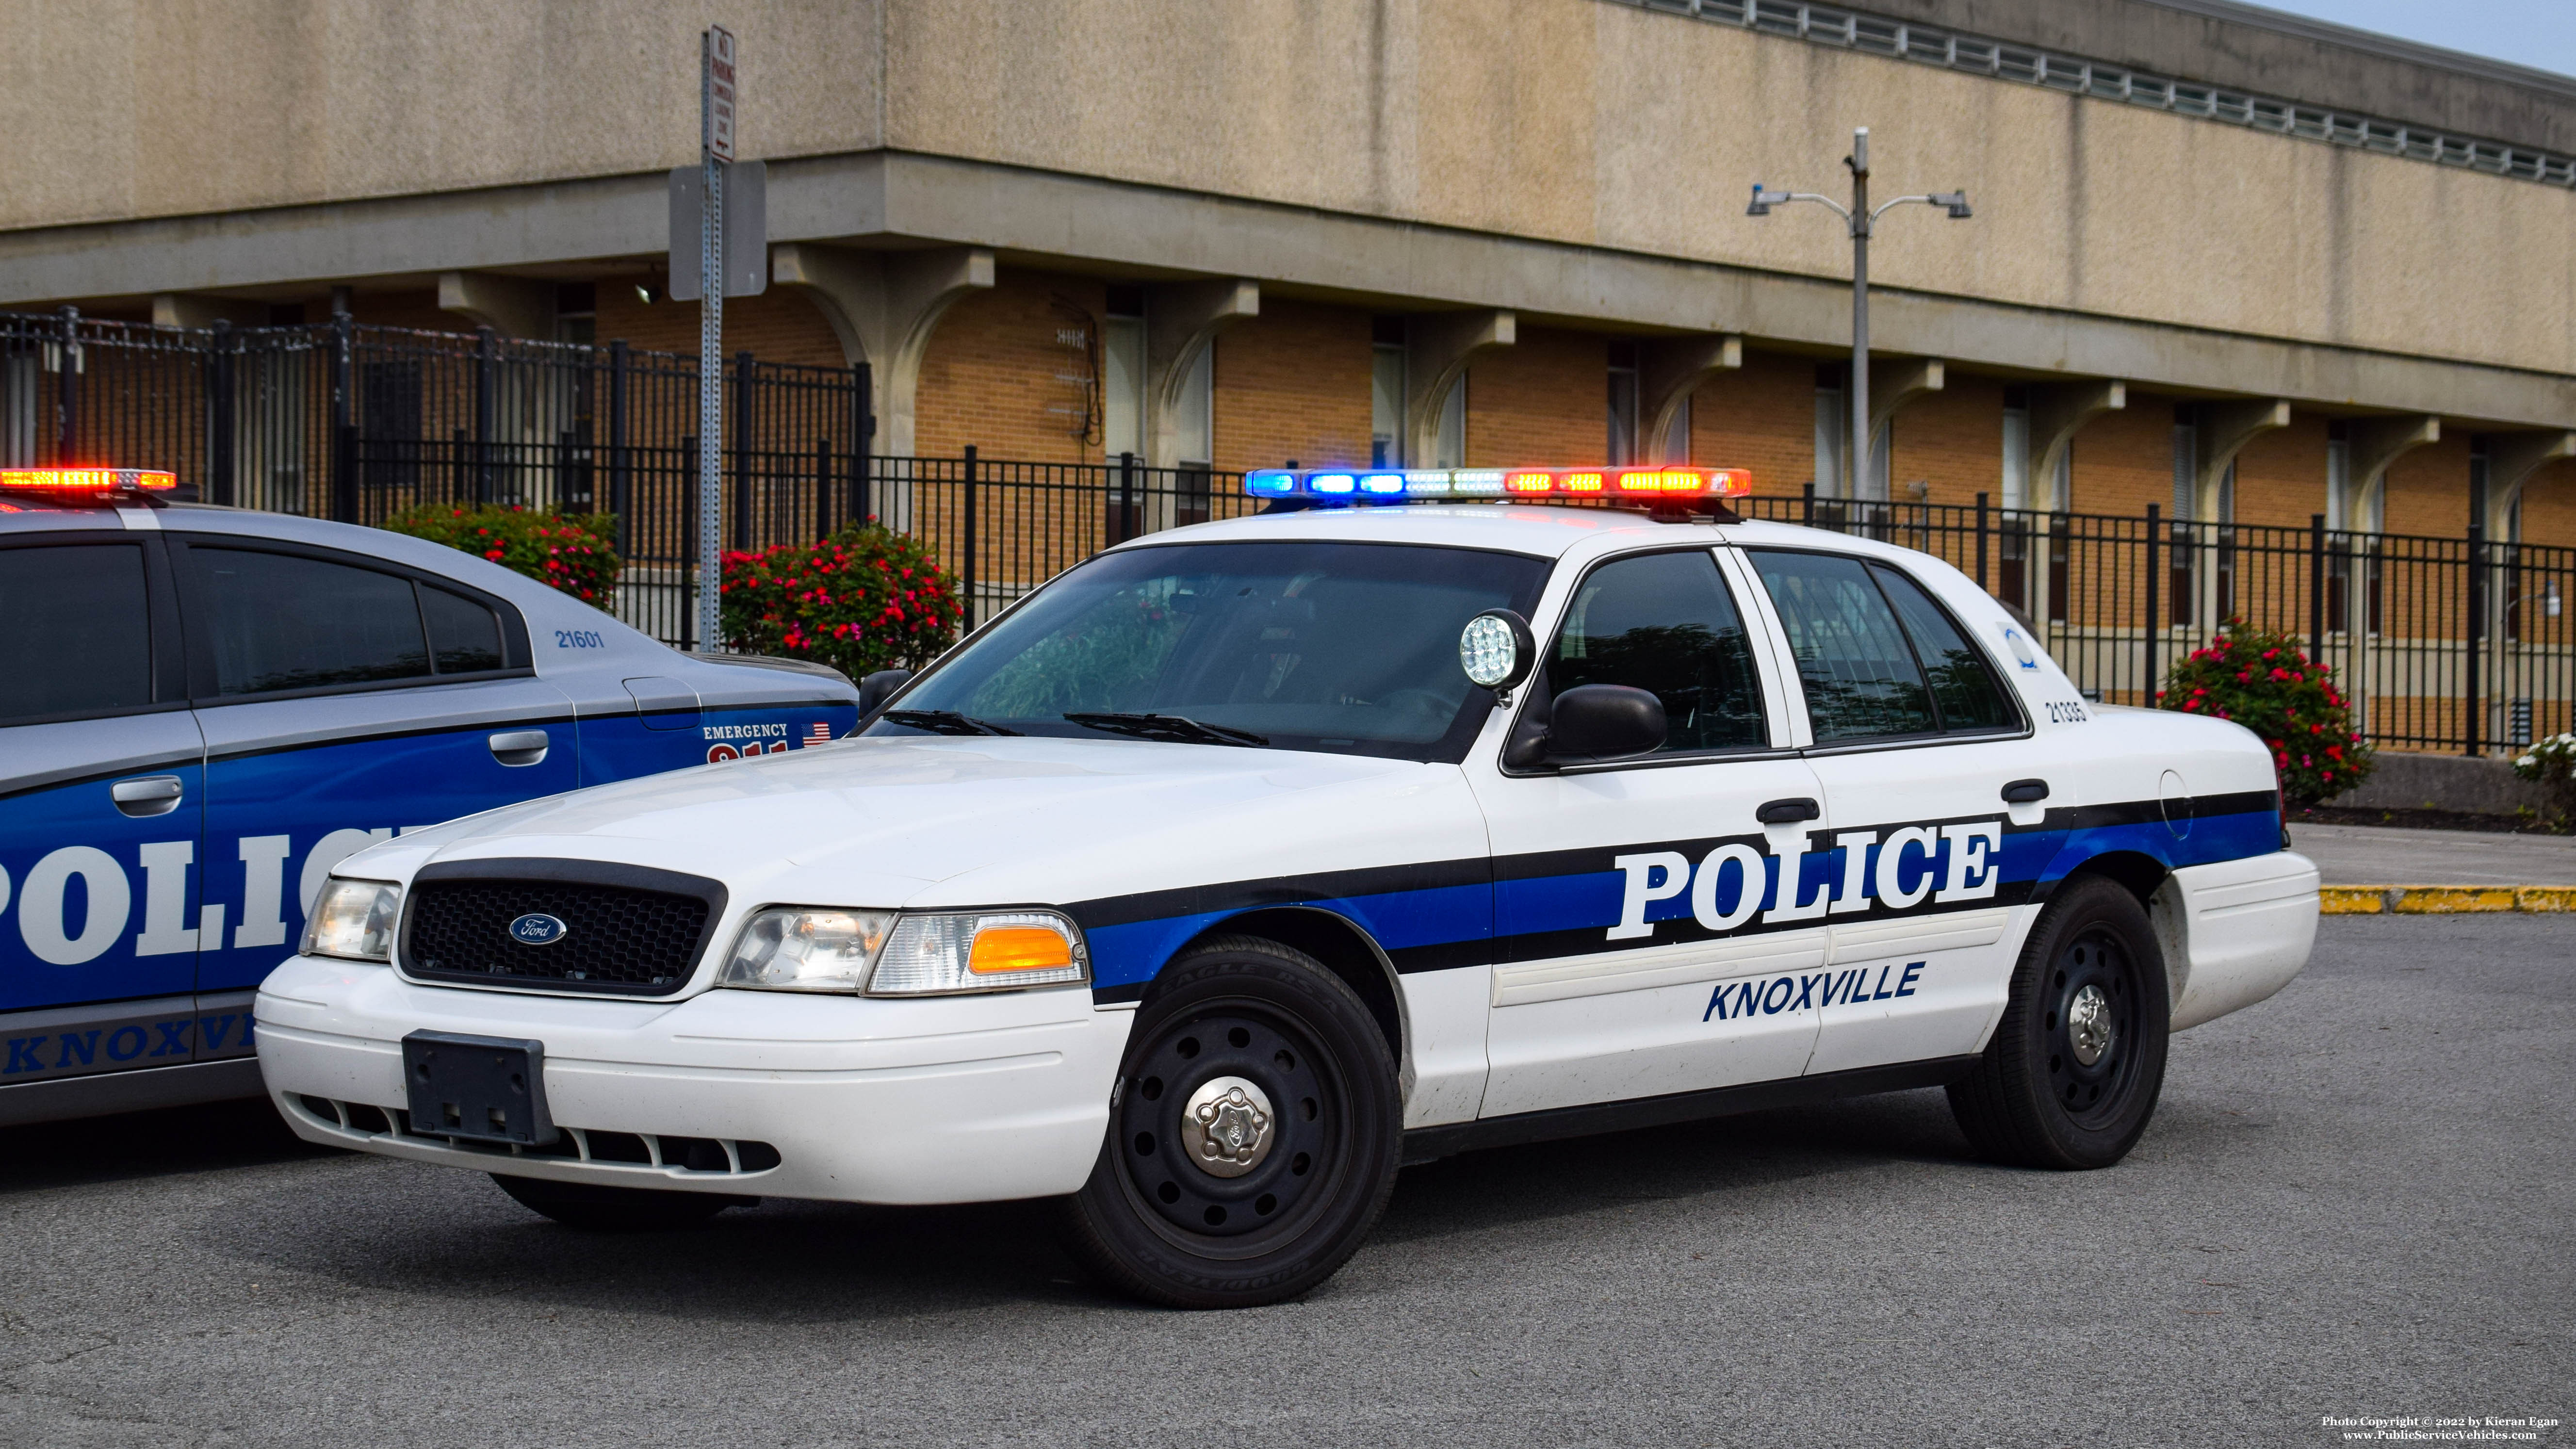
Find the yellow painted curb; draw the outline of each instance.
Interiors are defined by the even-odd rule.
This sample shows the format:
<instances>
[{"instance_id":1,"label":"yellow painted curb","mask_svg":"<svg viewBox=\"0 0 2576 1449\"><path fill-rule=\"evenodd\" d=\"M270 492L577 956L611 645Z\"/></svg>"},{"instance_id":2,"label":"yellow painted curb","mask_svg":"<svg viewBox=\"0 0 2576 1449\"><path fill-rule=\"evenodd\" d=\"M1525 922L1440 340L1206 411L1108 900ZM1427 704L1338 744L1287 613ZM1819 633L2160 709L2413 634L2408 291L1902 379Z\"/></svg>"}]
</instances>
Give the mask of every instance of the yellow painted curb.
<instances>
[{"instance_id":1,"label":"yellow painted curb","mask_svg":"<svg viewBox=\"0 0 2576 1449\"><path fill-rule=\"evenodd\" d=\"M2436 885L2329 885L2319 887L2321 914L2445 914L2497 912L2576 913L2576 886Z\"/></svg>"},{"instance_id":2,"label":"yellow painted curb","mask_svg":"<svg viewBox=\"0 0 2576 1449\"><path fill-rule=\"evenodd\" d=\"M2509 886L2409 886L2398 888L2393 905L2396 913L2419 914L2440 914L2514 911L2516 907L2517 888Z\"/></svg>"},{"instance_id":3,"label":"yellow painted curb","mask_svg":"<svg viewBox=\"0 0 2576 1449\"><path fill-rule=\"evenodd\" d=\"M2319 889L2322 914L2380 914L2386 910L2387 888L2374 886L2324 886Z\"/></svg>"}]
</instances>

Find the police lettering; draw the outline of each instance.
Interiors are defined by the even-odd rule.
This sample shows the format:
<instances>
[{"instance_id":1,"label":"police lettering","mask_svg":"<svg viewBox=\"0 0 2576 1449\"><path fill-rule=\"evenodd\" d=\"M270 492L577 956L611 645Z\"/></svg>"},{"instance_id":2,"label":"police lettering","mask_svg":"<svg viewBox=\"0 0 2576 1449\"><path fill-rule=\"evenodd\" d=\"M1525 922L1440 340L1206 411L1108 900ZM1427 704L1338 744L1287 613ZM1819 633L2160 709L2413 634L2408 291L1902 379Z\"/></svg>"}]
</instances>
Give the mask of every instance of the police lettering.
<instances>
[{"instance_id":1,"label":"police lettering","mask_svg":"<svg viewBox=\"0 0 2576 1449\"><path fill-rule=\"evenodd\" d=\"M1719 983L1713 990L1702 1021L1740 1019L1908 997L1917 993L1915 982L1927 964L1918 960L1899 968L1891 964L1877 966L1874 980L1871 967Z\"/></svg>"},{"instance_id":2,"label":"police lettering","mask_svg":"<svg viewBox=\"0 0 2576 1449\"><path fill-rule=\"evenodd\" d=\"M1678 850L1649 851L1615 856L1611 865L1623 875L1619 920L1606 932L1606 940L1650 939L1656 931L1649 908L1688 893L1691 916L1708 931L1721 934L1738 929L1759 913L1764 925L1793 923L1879 908L1897 910L1995 897L2000 881L2001 820L1993 819L1933 826L1904 826L1882 836L1878 829L1835 833L1831 849L1815 856L1828 867L1811 881L1805 868L1812 852L1805 832L1769 837L1770 860L1748 843L1731 842L1712 849L1696 864ZM1660 914L1677 918L1677 908Z\"/></svg>"}]
</instances>

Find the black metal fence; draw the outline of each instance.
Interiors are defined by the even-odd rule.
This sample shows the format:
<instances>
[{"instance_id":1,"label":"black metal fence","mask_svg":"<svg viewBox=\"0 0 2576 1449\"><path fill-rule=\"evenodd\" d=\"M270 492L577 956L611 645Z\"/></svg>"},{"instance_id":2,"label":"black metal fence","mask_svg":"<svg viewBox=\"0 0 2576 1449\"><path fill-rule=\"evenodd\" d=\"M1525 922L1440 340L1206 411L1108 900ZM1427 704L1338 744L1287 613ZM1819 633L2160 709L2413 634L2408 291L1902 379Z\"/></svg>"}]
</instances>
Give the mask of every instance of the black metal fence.
<instances>
[{"instance_id":1,"label":"black metal fence","mask_svg":"<svg viewBox=\"0 0 2576 1449\"><path fill-rule=\"evenodd\" d=\"M697 358L678 354L356 325L343 315L321 325L191 331L85 319L0 314L0 464L86 462L174 468L210 501L373 524L413 505L491 503L616 514L625 566L613 611L664 641L694 647ZM2575 549L2496 541L2228 524L1989 507L1817 499L1811 495L1752 498L1745 513L1900 543L1945 558L2031 618L2077 685L2106 702L2144 704L2166 671L2232 615L2292 633L2338 671L2367 735L2384 746L2484 752L2576 727ZM1253 511L1237 473L1100 464L873 456L867 369L781 365L738 354L726 366L723 537L734 550L808 541L866 517L921 538L958 577L975 622L1097 551L1144 533Z\"/></svg>"}]
</instances>

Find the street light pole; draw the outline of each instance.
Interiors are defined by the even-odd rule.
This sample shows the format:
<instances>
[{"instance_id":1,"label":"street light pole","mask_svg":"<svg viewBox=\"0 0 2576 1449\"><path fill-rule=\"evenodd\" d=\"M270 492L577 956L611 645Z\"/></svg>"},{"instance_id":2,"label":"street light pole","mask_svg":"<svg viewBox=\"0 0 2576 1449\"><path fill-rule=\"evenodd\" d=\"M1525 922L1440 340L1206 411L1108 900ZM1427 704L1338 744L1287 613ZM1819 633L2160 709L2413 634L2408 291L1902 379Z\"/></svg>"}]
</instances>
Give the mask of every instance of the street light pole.
<instances>
[{"instance_id":1,"label":"street light pole","mask_svg":"<svg viewBox=\"0 0 2576 1449\"><path fill-rule=\"evenodd\" d=\"M1766 217L1774 206L1801 201L1823 204L1845 220L1853 246L1853 330L1850 396L1850 452L1846 470L1846 497L1860 497L1861 481L1872 469L1873 439L1869 422L1869 362L1868 267L1869 244L1877 218L1896 206L1917 203L1946 207L1950 219L1967 219L1973 214L1964 191L1902 196L1872 207L1869 201L1868 127L1855 128L1851 153L1843 159L1854 184L1849 208L1823 194L1770 191L1755 182L1747 216Z\"/></svg>"}]
</instances>

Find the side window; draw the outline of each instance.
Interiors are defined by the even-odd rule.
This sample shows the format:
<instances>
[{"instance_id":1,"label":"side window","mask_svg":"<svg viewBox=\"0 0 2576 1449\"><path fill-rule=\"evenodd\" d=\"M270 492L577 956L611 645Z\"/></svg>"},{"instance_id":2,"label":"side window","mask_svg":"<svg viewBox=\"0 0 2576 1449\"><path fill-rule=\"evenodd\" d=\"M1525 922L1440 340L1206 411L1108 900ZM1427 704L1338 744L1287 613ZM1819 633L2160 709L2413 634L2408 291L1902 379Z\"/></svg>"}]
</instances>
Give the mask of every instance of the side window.
<instances>
[{"instance_id":1,"label":"side window","mask_svg":"<svg viewBox=\"0 0 2576 1449\"><path fill-rule=\"evenodd\" d=\"M2020 723L1986 661L1920 585L1900 571L1874 562L1870 570L1895 608L1929 682L1942 728L1950 732L2015 728Z\"/></svg>"},{"instance_id":2,"label":"side window","mask_svg":"<svg viewBox=\"0 0 2576 1449\"><path fill-rule=\"evenodd\" d=\"M1767 744L1758 681L1745 628L1709 552L1696 550L1624 558L1597 568L1578 585L1548 664L1550 688L1558 692L1588 684L1626 685L1653 692L1663 703L1668 720L1667 752L1760 747Z\"/></svg>"},{"instance_id":3,"label":"side window","mask_svg":"<svg viewBox=\"0 0 2576 1449\"><path fill-rule=\"evenodd\" d=\"M1861 562L1848 557L1798 552L1757 550L1748 552L1774 602L1798 666L1814 736L1818 744L1931 733L1939 727L1922 672L1888 602Z\"/></svg>"},{"instance_id":4,"label":"side window","mask_svg":"<svg viewBox=\"0 0 2576 1449\"><path fill-rule=\"evenodd\" d=\"M489 608L453 592L424 584L418 589L436 671L442 675L502 669L504 656L500 622Z\"/></svg>"},{"instance_id":5,"label":"side window","mask_svg":"<svg viewBox=\"0 0 2576 1449\"><path fill-rule=\"evenodd\" d=\"M432 674L420 607L410 579L298 555L197 546L190 549L212 614L206 623L215 665L217 694L232 695L396 680Z\"/></svg>"},{"instance_id":6,"label":"side window","mask_svg":"<svg viewBox=\"0 0 2576 1449\"><path fill-rule=\"evenodd\" d=\"M0 726L44 718L103 714L152 704L152 672L144 560L139 545L116 543L36 546L0 550L0 682Z\"/></svg>"}]
</instances>

